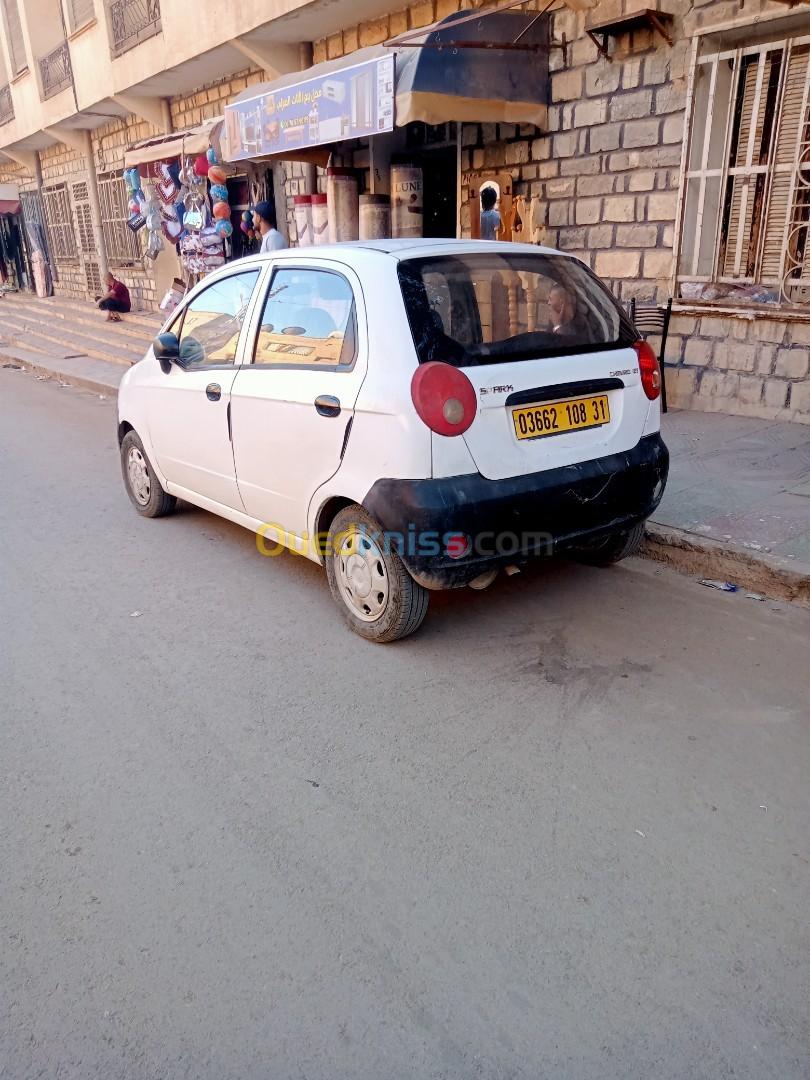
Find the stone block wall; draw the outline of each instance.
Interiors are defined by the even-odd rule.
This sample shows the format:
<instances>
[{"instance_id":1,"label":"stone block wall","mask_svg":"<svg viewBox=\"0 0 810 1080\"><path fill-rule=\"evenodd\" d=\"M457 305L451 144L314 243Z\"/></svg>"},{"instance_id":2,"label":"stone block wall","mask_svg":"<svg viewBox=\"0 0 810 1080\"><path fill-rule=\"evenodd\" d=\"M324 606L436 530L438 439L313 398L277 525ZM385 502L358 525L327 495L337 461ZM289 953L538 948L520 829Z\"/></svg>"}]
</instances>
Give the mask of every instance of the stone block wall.
<instances>
[{"instance_id":1,"label":"stone block wall","mask_svg":"<svg viewBox=\"0 0 810 1080\"><path fill-rule=\"evenodd\" d=\"M810 423L810 315L786 320L776 313L770 318L726 310L722 312L673 313L666 349L666 377L669 403L675 407Z\"/></svg>"},{"instance_id":2,"label":"stone block wall","mask_svg":"<svg viewBox=\"0 0 810 1080\"><path fill-rule=\"evenodd\" d=\"M225 104L233 99L249 87L265 81L265 74L257 67L250 67L232 76L203 86L193 94L172 99L171 104L172 123L175 129L187 128L221 115Z\"/></svg>"}]
</instances>

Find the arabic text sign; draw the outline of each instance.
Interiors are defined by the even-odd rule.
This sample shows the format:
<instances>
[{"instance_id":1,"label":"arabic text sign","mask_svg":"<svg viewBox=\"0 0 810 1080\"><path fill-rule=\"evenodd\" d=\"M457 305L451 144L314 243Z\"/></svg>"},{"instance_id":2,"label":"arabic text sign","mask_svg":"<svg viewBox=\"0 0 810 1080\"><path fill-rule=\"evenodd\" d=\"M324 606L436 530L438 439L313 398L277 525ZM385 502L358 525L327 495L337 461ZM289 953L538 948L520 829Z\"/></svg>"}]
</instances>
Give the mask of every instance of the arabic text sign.
<instances>
[{"instance_id":1,"label":"arabic text sign","mask_svg":"<svg viewBox=\"0 0 810 1080\"><path fill-rule=\"evenodd\" d=\"M362 137L394 129L394 55L371 60L226 106L223 151L227 160L236 161Z\"/></svg>"}]
</instances>

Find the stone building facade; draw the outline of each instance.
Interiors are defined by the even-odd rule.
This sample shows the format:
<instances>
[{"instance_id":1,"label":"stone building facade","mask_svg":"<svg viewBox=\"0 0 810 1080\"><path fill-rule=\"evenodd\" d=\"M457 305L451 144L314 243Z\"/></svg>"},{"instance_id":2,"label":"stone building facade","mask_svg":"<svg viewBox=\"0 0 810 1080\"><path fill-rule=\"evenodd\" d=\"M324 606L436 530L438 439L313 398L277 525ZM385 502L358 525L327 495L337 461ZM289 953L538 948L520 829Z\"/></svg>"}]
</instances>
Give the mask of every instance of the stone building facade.
<instances>
[{"instance_id":1,"label":"stone building facade","mask_svg":"<svg viewBox=\"0 0 810 1080\"><path fill-rule=\"evenodd\" d=\"M810 15L790 16L783 4L760 0L673 0L665 6L672 19L665 24L671 44L642 21L607 38L608 57L602 55L587 29L610 20L630 22L634 0L604 0L581 12L559 3L551 12L549 114L545 132L527 125L466 123L460 126L462 187L495 172L512 176L514 193L539 201L540 229L532 238L580 257L602 277L621 301L663 301L675 296L665 357L669 405L810 423L810 310L758 304L691 303L677 299L675 280L679 208L690 86L697 40L711 41L712 30L737 45L810 34ZM385 17L347 29L313 44L315 61L331 60L427 24L472 5L454 0L425 0ZM460 205L460 233L469 236L470 203ZM539 10L546 4L530 3L525 8Z\"/></svg>"},{"instance_id":2,"label":"stone building facade","mask_svg":"<svg viewBox=\"0 0 810 1080\"><path fill-rule=\"evenodd\" d=\"M56 189L65 186L68 206L74 211L69 226L75 237L75 254L68 258L56 258L54 289L58 295L86 299L101 282L93 283L95 263L82 249L92 245L82 243L82 223L75 196L87 179L87 165L84 156L63 143L56 143L39 152L44 197ZM171 126L176 130L185 129L221 115L225 103L252 85L262 82L265 74L257 67L250 67L232 76L201 87L192 94L170 100ZM118 185L118 199L124 194L122 176L126 148L141 140L162 134L153 125L131 114L127 119L115 120L92 131L93 160L98 178ZM143 259L144 234L143 230L131 252L110 252L110 268L126 280L136 310L154 310L160 301L158 281L152 265ZM37 190L35 178L21 165L10 164L0 167L0 181L16 183L23 195Z\"/></svg>"},{"instance_id":3,"label":"stone building facade","mask_svg":"<svg viewBox=\"0 0 810 1080\"><path fill-rule=\"evenodd\" d=\"M678 253L694 241L694 220L688 216L692 176L694 135L689 118L699 56L725 48L728 55L789 39L796 44L795 56L810 55L810 7L801 3L794 8L773 0L661 0L663 37L649 20L638 16L640 0L555 0L550 19L548 118L543 130L526 124L468 122L446 126L458 152L458 234L467 235L478 203L469 197L484 176L508 174L515 194L532 203L532 240L577 255L605 280L622 303L674 299L665 359L669 405L810 423L810 306L682 299L676 278ZM424 0L402 9L393 0L391 13L312 42L313 63L335 60L481 3L477 0ZM170 102L173 125L180 129L220 113L228 100L267 77L255 66ZM151 126L131 116L93 132L93 154L98 171L108 177L122 169L124 146L155 132ZM276 164L287 206L278 208L294 243L293 197L316 184L323 190L324 176L297 162ZM84 160L63 144L41 152L43 186L81 183ZM132 263L126 268L136 302L149 308L159 300L152 270ZM80 262L60 268L59 290L70 295L87 295L87 277ZM368 146L338 147L337 162L368 171ZM28 191L34 182L12 166L0 170L0 180L12 179ZM770 53L760 64L759 83L778 83ZM607 23L613 28L598 43L588 32ZM810 161L810 94L804 101ZM525 10L545 11L545 2L530 0ZM805 228L805 246L810 253L810 230Z\"/></svg>"}]
</instances>

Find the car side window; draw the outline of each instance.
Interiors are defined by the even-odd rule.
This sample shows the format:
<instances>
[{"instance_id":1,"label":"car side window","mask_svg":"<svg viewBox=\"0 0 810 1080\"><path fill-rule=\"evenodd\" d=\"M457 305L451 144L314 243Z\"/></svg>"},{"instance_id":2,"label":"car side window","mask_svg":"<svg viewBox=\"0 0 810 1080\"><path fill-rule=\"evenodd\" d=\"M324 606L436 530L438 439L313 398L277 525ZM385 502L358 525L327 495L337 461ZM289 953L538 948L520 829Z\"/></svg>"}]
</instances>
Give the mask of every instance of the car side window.
<instances>
[{"instance_id":1,"label":"car side window","mask_svg":"<svg viewBox=\"0 0 810 1080\"><path fill-rule=\"evenodd\" d=\"M181 360L189 368L234 363L240 333L252 293L260 273L259 268L232 275L217 281L194 298L184 310L178 334Z\"/></svg>"},{"instance_id":2,"label":"car side window","mask_svg":"<svg viewBox=\"0 0 810 1080\"><path fill-rule=\"evenodd\" d=\"M272 278L259 325L254 354L254 364L269 366L322 367L348 371L355 362L357 343L355 299L350 284L341 274L331 271L316 269L283 268L276 271Z\"/></svg>"}]
</instances>

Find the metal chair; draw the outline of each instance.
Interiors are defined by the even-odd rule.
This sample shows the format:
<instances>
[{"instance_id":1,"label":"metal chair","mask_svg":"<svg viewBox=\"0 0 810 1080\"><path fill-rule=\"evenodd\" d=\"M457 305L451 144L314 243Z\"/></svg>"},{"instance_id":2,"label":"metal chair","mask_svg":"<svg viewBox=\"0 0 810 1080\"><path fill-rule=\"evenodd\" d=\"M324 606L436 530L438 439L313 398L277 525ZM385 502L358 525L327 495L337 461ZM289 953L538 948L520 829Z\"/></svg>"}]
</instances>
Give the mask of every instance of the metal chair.
<instances>
[{"instance_id":1,"label":"metal chair","mask_svg":"<svg viewBox=\"0 0 810 1080\"><path fill-rule=\"evenodd\" d=\"M663 306L653 303L638 303L634 298L629 301L629 316L640 335L644 339L651 335L660 335L661 340L658 358L661 371L661 396L662 412L667 412L667 403L665 369L665 350L671 313L672 301L671 296Z\"/></svg>"}]
</instances>

